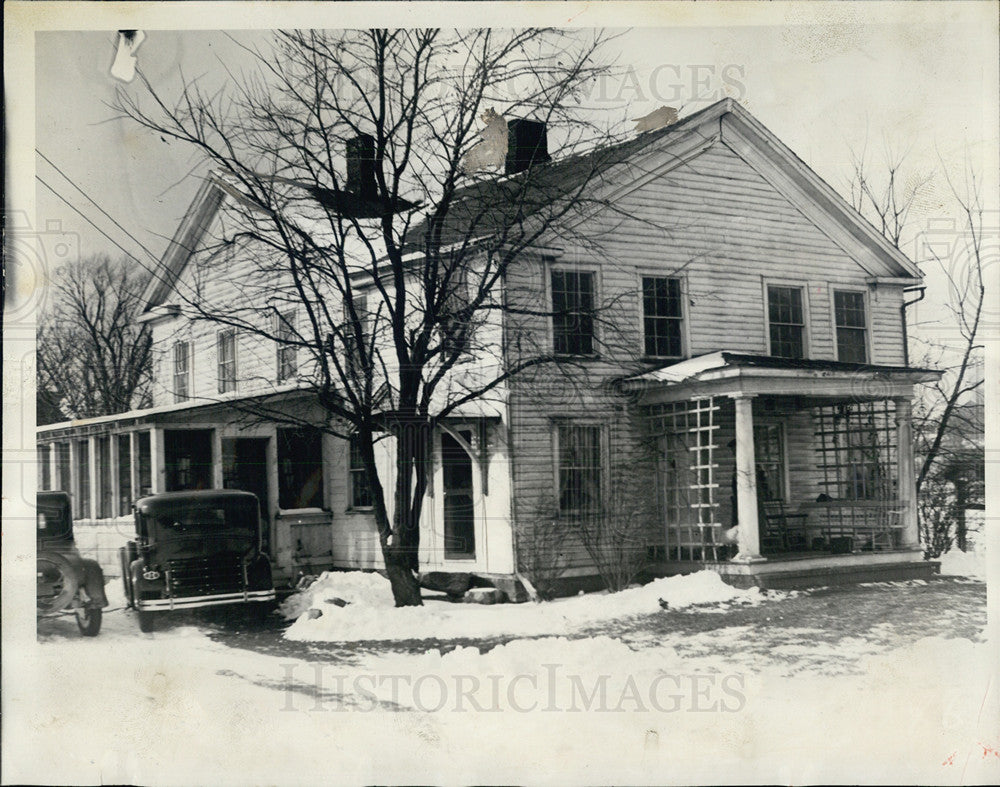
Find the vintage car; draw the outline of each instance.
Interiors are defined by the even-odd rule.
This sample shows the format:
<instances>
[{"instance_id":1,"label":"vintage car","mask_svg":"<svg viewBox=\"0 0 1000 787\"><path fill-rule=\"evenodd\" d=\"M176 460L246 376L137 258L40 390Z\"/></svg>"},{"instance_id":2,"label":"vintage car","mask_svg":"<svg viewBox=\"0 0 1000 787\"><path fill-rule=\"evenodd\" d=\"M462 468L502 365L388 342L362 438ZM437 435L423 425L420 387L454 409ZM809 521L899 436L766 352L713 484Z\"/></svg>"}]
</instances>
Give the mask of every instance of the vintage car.
<instances>
[{"instance_id":1,"label":"vintage car","mask_svg":"<svg viewBox=\"0 0 1000 787\"><path fill-rule=\"evenodd\" d=\"M260 513L257 497L250 493L234 490L200 490L162 493L139 499L134 505L136 538L120 550L124 588L129 606L136 610L140 629L147 633L155 628L155 615L161 612L224 605L242 605L263 616L272 610L275 595L269 559L262 550Z\"/></svg>"},{"instance_id":2,"label":"vintage car","mask_svg":"<svg viewBox=\"0 0 1000 787\"><path fill-rule=\"evenodd\" d=\"M62 491L43 491L36 494L37 519L36 546L37 583L36 588L37 612L39 616L52 616L69 609L75 614L79 630L86 636L97 636L102 623L102 611L108 604L104 589L104 577L102 569L96 561L80 556L74 541L73 526L69 494Z\"/></svg>"}]
</instances>

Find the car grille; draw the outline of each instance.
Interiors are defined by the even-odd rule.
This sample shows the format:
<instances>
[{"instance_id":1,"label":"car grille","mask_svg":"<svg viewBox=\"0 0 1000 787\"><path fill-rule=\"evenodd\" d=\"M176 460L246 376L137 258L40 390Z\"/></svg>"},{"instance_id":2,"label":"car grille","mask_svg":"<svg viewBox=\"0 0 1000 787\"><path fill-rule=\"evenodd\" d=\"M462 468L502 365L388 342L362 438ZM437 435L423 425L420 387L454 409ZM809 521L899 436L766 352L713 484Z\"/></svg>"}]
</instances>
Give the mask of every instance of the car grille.
<instances>
[{"instance_id":1,"label":"car grille","mask_svg":"<svg viewBox=\"0 0 1000 787\"><path fill-rule=\"evenodd\" d=\"M211 595L226 593L241 592L244 588L242 562L240 556L225 555L209 557L168 561L169 588L172 596L179 597Z\"/></svg>"}]
</instances>

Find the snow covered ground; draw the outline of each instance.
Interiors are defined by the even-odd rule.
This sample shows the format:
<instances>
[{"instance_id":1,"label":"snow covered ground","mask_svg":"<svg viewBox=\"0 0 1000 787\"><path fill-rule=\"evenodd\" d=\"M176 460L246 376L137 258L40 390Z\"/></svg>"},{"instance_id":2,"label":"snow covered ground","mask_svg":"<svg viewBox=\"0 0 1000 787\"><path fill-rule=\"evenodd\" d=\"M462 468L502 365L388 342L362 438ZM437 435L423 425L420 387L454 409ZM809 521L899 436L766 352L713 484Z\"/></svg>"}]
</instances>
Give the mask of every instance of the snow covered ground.
<instances>
[{"instance_id":1,"label":"snow covered ground","mask_svg":"<svg viewBox=\"0 0 1000 787\"><path fill-rule=\"evenodd\" d=\"M227 646L213 637L212 627L189 616L150 635L140 634L130 612L111 611L98 638L82 639L70 618L40 623L39 642L24 640L5 652L5 668L17 674L4 688L4 783L275 784L356 783L625 783L812 782L995 783L1000 780L1000 734L995 653L980 639L932 637L894 647L860 630L831 644L799 644L816 655L815 668L790 675L766 661L739 658L755 642L770 640L767 624L731 627L727 621L752 609L777 617L792 603L812 603L810 597L735 591L699 574L617 594L580 597L543 605L478 606L428 602L423 609L396 612L374 576L350 574L324 580L285 609L302 615L282 639L278 629L267 652ZM698 617L711 609L713 628L699 635L705 648L693 657L675 645L684 638L650 636L638 643L603 634L583 635L580 630L628 614L639 629L675 614ZM488 650L441 645L420 653L391 647L387 639L469 637L471 628L481 636L503 633L514 638ZM822 656L837 650L854 654L860 667L850 674L827 674ZM322 639L382 641L337 649ZM112 607L121 606L118 583L110 584ZM353 602L341 608L324 601L333 596ZM815 605L828 604L839 596L816 596ZM659 598L683 613L663 613Z\"/></svg>"},{"instance_id":2,"label":"snow covered ground","mask_svg":"<svg viewBox=\"0 0 1000 787\"><path fill-rule=\"evenodd\" d=\"M724 583L716 572L703 571L692 575L665 578L614 594L602 593L557 600L542 604L505 604L490 606L429 601L423 607L395 608L387 580L377 574L357 572L326 572L304 592L289 598L281 608L285 616L296 621L285 635L292 640L329 641L395 640L419 638L453 639L512 635L529 636L566 634L609 620L656 612L662 599L673 610L696 605L718 612L734 604L757 605L769 595L756 589L740 590ZM333 599L348 604L341 607ZM772 598L785 594L770 593Z\"/></svg>"}]
</instances>

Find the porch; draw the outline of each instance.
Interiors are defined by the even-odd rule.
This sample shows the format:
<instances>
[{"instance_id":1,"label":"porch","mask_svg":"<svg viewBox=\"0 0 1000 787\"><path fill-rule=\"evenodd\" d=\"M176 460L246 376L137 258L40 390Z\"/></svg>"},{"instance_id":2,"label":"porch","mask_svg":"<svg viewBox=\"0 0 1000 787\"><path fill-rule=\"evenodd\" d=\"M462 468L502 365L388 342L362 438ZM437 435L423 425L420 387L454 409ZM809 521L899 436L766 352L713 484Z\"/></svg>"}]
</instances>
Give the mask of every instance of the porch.
<instances>
[{"instance_id":1,"label":"porch","mask_svg":"<svg viewBox=\"0 0 1000 787\"><path fill-rule=\"evenodd\" d=\"M655 443L663 544L656 557L661 573L679 573L707 568L718 572L735 584L772 587L895 578L925 574L935 567L922 560L917 525L911 406L913 385L940 375L931 370L775 358L720 352L688 360L624 382L636 398L649 438Z\"/></svg>"}]
</instances>

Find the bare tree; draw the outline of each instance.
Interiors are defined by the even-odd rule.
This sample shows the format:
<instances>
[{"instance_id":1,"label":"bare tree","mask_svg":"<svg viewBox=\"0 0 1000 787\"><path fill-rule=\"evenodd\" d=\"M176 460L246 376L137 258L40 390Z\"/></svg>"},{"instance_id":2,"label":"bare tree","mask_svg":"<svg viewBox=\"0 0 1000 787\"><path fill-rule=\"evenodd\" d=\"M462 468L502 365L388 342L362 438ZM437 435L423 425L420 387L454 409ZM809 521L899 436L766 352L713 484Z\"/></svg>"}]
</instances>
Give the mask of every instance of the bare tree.
<instances>
[{"instance_id":1,"label":"bare tree","mask_svg":"<svg viewBox=\"0 0 1000 787\"><path fill-rule=\"evenodd\" d=\"M537 29L526 31L475 30L458 33L435 30L302 31L278 33L273 50L252 50L259 71L232 77L224 91L210 94L194 82L184 83L179 101L170 101L140 74L141 93L120 92L117 104L122 113L164 137L192 145L203 155L230 196L223 208L220 234L200 258L204 279L177 295L188 318L229 326L306 355L293 374L296 386L312 391L328 417L325 431L357 439L369 482L384 562L397 606L421 604L416 578L420 515L429 480L430 439L435 425L468 405L501 395L505 384L528 370L557 364L552 349L506 327L502 315L552 316L539 304L508 304L502 285L515 262L540 253L535 246L572 238L593 245L577 228L599 205L599 176L616 161L614 152L576 155L596 140L609 141L610 131L579 117L580 93L608 67L598 59L602 38ZM540 147L524 151L516 174L476 170L494 163L504 129L496 117L544 121L549 140L559 140L559 154L574 162L555 175ZM223 262L238 274L239 303L223 304L205 298L202 288ZM384 477L377 461L378 440L393 443L393 471ZM567 317L594 320L602 304L587 304ZM278 420L291 418L286 410L256 410Z\"/></svg>"},{"instance_id":2,"label":"bare tree","mask_svg":"<svg viewBox=\"0 0 1000 787\"><path fill-rule=\"evenodd\" d=\"M914 430L919 468L915 468L921 526L927 556L935 557L952 546L952 528L962 531L959 542L964 550L964 505L959 512L953 501L965 498L981 473L983 421L974 399L985 381L981 372L983 346L980 337L985 301L983 245L984 235L984 211L980 179L969 169L960 189L941 164L944 176L962 218L944 254L936 244L924 244L923 250L947 282L947 307L958 341L921 340L924 347L921 363L945 370L941 380L926 385L914 411ZM904 156L893 158L887 154L883 177L873 177L863 156L853 156L854 172L851 193L853 205L880 228L886 237L899 249L910 211L921 190L932 180L932 175L904 175Z\"/></svg>"},{"instance_id":3,"label":"bare tree","mask_svg":"<svg viewBox=\"0 0 1000 787\"><path fill-rule=\"evenodd\" d=\"M102 416L150 406L151 338L147 329L135 321L141 310L141 293L147 277L126 260L118 260L102 255L71 263L56 271L51 285L52 305L41 312L37 340L37 387L46 412L39 414L53 420Z\"/></svg>"}]
</instances>

